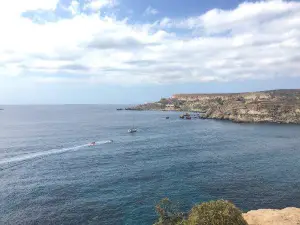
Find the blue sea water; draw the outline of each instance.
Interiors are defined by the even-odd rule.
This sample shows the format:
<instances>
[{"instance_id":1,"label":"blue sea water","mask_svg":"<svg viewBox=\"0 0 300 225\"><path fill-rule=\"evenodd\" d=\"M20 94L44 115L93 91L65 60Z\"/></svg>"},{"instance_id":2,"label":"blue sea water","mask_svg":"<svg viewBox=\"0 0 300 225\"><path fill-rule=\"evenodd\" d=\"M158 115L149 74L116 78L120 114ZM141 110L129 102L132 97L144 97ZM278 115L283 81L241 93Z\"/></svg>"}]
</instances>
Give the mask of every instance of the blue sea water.
<instances>
[{"instance_id":1,"label":"blue sea water","mask_svg":"<svg viewBox=\"0 0 300 225\"><path fill-rule=\"evenodd\" d=\"M145 225L153 224L156 218L154 207L161 198L168 197L181 207L183 211L190 209L196 203L221 198L230 200L243 210L262 208L281 208L289 206L300 207L300 126L294 125L260 124L237 124L223 121L205 120L180 120L176 112L153 112L115 111L118 106L100 105L66 105L64 106L2 106L6 109L0 112L0 224L20 225L33 224L58 224ZM130 134L126 131L132 126L133 120L138 129L138 133ZM98 144L92 148L87 145L94 140ZM170 116L169 121L164 118Z\"/></svg>"}]
</instances>

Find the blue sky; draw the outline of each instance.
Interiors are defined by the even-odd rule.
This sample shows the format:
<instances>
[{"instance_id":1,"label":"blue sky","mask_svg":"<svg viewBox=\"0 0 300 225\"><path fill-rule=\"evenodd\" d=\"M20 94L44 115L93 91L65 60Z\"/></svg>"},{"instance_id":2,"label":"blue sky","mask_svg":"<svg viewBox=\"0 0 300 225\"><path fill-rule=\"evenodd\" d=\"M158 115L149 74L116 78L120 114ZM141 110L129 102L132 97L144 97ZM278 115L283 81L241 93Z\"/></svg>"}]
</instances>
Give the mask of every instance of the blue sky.
<instances>
[{"instance_id":1,"label":"blue sky","mask_svg":"<svg viewBox=\"0 0 300 225\"><path fill-rule=\"evenodd\" d=\"M283 88L299 88L300 80L300 1L269 0L265 1L212 0L208 1L190 0L63 0L11 0L0 8L0 28L3 32L0 42L0 104L54 104L77 103L141 103L151 101L177 93L243 92Z\"/></svg>"}]
</instances>

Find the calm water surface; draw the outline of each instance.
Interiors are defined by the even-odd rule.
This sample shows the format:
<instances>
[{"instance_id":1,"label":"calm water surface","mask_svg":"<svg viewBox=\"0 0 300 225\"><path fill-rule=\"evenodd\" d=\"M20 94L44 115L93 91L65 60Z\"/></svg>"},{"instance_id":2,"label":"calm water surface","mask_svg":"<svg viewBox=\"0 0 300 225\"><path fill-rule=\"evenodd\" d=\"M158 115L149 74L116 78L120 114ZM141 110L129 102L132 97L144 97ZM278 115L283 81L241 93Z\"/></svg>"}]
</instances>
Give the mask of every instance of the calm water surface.
<instances>
[{"instance_id":1,"label":"calm water surface","mask_svg":"<svg viewBox=\"0 0 300 225\"><path fill-rule=\"evenodd\" d=\"M189 209L193 204L208 200L224 198L232 201L243 210L262 208L280 208L290 206L300 207L300 125L250 124L236 124L222 121L204 120L183 121L178 118L178 113L164 112L147 112L115 111L118 106L68 105L66 106L1 106L6 109L0 112L0 224L68 224L72 225L83 224L105 224L151 225L155 220L154 204L164 197L168 197L181 205L183 211ZM126 130L132 126L133 121L140 131L135 134L128 134ZM98 142L94 148L86 145L94 140ZM164 118L170 116L169 121ZM112 139L114 143L107 143Z\"/></svg>"}]
</instances>

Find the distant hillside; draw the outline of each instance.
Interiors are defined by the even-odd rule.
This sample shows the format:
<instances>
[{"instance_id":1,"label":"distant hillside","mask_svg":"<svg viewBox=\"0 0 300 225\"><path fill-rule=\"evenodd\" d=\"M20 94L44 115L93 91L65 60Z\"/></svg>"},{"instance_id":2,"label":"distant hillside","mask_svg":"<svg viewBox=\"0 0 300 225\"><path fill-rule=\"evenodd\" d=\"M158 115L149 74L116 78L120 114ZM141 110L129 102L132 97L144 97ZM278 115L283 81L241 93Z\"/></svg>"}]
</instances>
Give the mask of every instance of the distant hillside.
<instances>
[{"instance_id":1,"label":"distant hillside","mask_svg":"<svg viewBox=\"0 0 300 225\"><path fill-rule=\"evenodd\" d=\"M291 123L300 124L300 89L290 89L288 90L274 90L257 92L239 93L209 94L175 94L170 98L162 99L157 102L139 105L129 109L134 110L166 110L185 111L202 112L201 118L206 119L220 119L229 120L237 122L261 122L284 123Z\"/></svg>"}]
</instances>

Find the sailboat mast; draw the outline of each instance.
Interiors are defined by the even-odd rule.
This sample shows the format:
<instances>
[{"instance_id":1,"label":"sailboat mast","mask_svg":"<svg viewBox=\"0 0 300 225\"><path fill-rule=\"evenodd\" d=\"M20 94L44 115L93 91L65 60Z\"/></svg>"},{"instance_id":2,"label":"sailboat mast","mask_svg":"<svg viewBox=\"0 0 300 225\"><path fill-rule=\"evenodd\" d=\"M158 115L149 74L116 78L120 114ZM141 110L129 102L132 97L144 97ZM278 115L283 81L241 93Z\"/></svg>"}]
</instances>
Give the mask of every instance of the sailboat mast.
<instances>
[{"instance_id":1,"label":"sailboat mast","mask_svg":"<svg viewBox=\"0 0 300 225\"><path fill-rule=\"evenodd\" d=\"M134 130L134 115L132 119L133 128Z\"/></svg>"}]
</instances>

